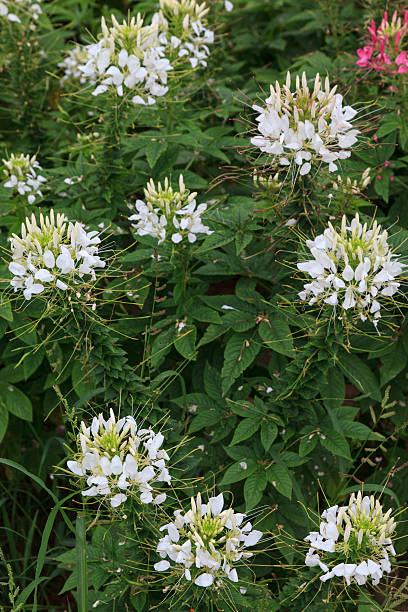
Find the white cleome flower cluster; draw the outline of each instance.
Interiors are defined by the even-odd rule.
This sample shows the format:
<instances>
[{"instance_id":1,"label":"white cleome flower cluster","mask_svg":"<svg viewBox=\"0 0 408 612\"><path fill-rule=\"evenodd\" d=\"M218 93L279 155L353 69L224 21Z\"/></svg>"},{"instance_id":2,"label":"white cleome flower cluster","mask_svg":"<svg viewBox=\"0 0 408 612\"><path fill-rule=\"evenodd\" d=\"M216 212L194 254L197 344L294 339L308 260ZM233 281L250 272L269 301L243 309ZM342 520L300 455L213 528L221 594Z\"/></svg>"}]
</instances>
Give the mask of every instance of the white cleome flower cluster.
<instances>
[{"instance_id":1,"label":"white cleome flower cluster","mask_svg":"<svg viewBox=\"0 0 408 612\"><path fill-rule=\"evenodd\" d=\"M139 14L128 21L120 24L112 14L112 27L108 28L104 18L102 18L102 38L98 42L85 47L88 59L87 63L80 68L86 78L99 83L93 93L94 97L111 89L115 89L119 96L131 93L133 104L154 104L157 98L166 94L168 90L167 83L167 72L173 69L169 61L164 55L165 49L159 42L157 28L152 25L146 26Z\"/></svg>"},{"instance_id":2,"label":"white cleome flower cluster","mask_svg":"<svg viewBox=\"0 0 408 612\"><path fill-rule=\"evenodd\" d=\"M59 66L65 71L61 81L76 81L97 85L92 93L96 96L115 89L120 96L129 96L135 105L151 105L168 92L168 73L179 67L185 72L187 60L192 68L207 65L207 59L210 53L209 47L214 41L214 33L206 27L206 17L209 10L204 3L199 4L194 0L160 0L160 11L155 12L150 23L146 23L140 14L120 24L112 14L112 26L108 28L103 17L101 24L102 33L99 41L76 49L68 54Z\"/></svg>"},{"instance_id":3,"label":"white cleome flower cluster","mask_svg":"<svg viewBox=\"0 0 408 612\"><path fill-rule=\"evenodd\" d=\"M108 500L111 507L117 507L126 501L127 497L136 495L140 503L157 505L165 502L166 494L160 493L156 495L152 485L161 482L170 483L171 477L165 463L169 458L166 451L160 448L165 438L161 433L155 433L150 429L138 428L132 415L117 420L111 409L109 419L105 420L101 414L93 419L92 424L88 427L82 422L79 436L80 452L77 460L68 460L67 466L71 472L85 480L89 488L81 491L83 496L102 496Z\"/></svg>"},{"instance_id":4,"label":"white cleome flower cluster","mask_svg":"<svg viewBox=\"0 0 408 612\"><path fill-rule=\"evenodd\" d=\"M213 232L201 222L201 215L207 210L207 204L197 204L195 199L197 192L190 193L185 186L182 175L179 177L179 191L174 191L166 177L163 188L159 181L157 188L151 179L144 190L145 196L145 201L137 200L134 206L137 212L129 217L133 227L140 236L149 235L158 239L159 244L163 243L167 236L171 237L172 243L178 243L187 238L188 242L192 243L196 241L197 235L201 233L209 235Z\"/></svg>"},{"instance_id":5,"label":"white cleome flower cluster","mask_svg":"<svg viewBox=\"0 0 408 612\"><path fill-rule=\"evenodd\" d=\"M42 10L40 4L41 0L0 0L0 16L11 22L21 23L23 18L27 17L31 20L38 20L40 14L42 14Z\"/></svg>"},{"instance_id":6,"label":"white cleome flower cluster","mask_svg":"<svg viewBox=\"0 0 408 612\"><path fill-rule=\"evenodd\" d=\"M86 274L95 279L95 268L104 268L106 263L98 256L98 246L100 239L97 231L87 232L82 224L69 222L64 214L55 215L51 209L50 215L45 217L40 213L39 224L34 214L21 225L21 236L13 234L10 239L12 255L12 260L9 265L9 271L15 276L10 282L15 291L23 291L24 298L28 300L34 295L55 289L66 290L71 283L78 285Z\"/></svg>"},{"instance_id":7,"label":"white cleome flower cluster","mask_svg":"<svg viewBox=\"0 0 408 612\"><path fill-rule=\"evenodd\" d=\"M164 571L170 568L178 571L184 575L185 579L201 587L220 587L226 578L234 582L238 581L237 571L234 567L234 563L251 557L254 553L244 550L257 544L263 534L257 530L253 530L250 522L245 522L246 515L239 513L235 513L232 508L223 510L224 503L223 494L209 498L208 504L202 503L200 493L196 499L191 498L191 508L184 515L180 509L174 512L175 520L161 527L161 531L167 531L166 535L158 542L157 551L163 559L154 566L157 571ZM172 561L174 565L169 562L166 557Z\"/></svg>"},{"instance_id":8,"label":"white cleome flower cluster","mask_svg":"<svg viewBox=\"0 0 408 612\"><path fill-rule=\"evenodd\" d=\"M257 123L256 135L251 138L251 144L267 155L267 165L272 167L278 164L285 166L295 165L301 175L307 175L311 170L313 165L317 167L322 163L328 164L328 171L332 172L338 170L337 161L350 157L351 153L349 149L356 143L359 130L353 128L351 121L358 112L350 106L343 107L343 96L335 93L336 87L330 88L329 78L325 79L324 89L319 74L316 75L313 92L309 90L305 73L302 74L301 83L298 75L296 79L296 90L291 92L291 75L288 71L286 84L281 88L278 82L270 87L270 95L265 101L265 107L254 104L253 109L260 113L256 118Z\"/></svg>"},{"instance_id":9,"label":"white cleome flower cluster","mask_svg":"<svg viewBox=\"0 0 408 612\"><path fill-rule=\"evenodd\" d=\"M88 76L85 75L83 69L84 63L88 62L88 55L86 47L76 45L74 48L69 50L62 61L57 66L64 72L60 80L62 86L66 82L78 82L82 85L88 84L94 84L96 80L96 77Z\"/></svg>"},{"instance_id":10,"label":"white cleome flower cluster","mask_svg":"<svg viewBox=\"0 0 408 612\"><path fill-rule=\"evenodd\" d=\"M5 188L12 189L13 193L26 196L29 204L34 204L36 197L43 197L41 190L47 179L39 173L42 169L35 156L30 157L29 155L17 154L19 155L11 154L10 159L3 159L2 161L4 166L3 171L7 178L6 182L2 184Z\"/></svg>"},{"instance_id":11,"label":"white cleome flower cluster","mask_svg":"<svg viewBox=\"0 0 408 612\"><path fill-rule=\"evenodd\" d=\"M194 0L160 0L160 10L153 18L153 23L157 23L160 33L159 38L166 47L168 52L172 59L188 59L192 68L200 66L206 67L210 51L208 45L214 44L214 33L205 27L206 19L209 10L204 2L199 4Z\"/></svg>"},{"instance_id":12,"label":"white cleome flower cluster","mask_svg":"<svg viewBox=\"0 0 408 612\"><path fill-rule=\"evenodd\" d=\"M351 496L348 505L340 507L336 505L324 511L321 516L320 531L310 533L305 539L311 546L306 555L305 564L310 567L319 566L324 573L319 579L324 582L330 579L343 578L348 586L353 580L359 585L364 585L369 579L374 586L379 583L384 573L389 573L391 569L390 557L396 556L391 537L395 530L396 524L391 515L391 509L384 514L381 504L371 496L363 496L359 490L356 498L354 492Z\"/></svg>"},{"instance_id":13,"label":"white cleome flower cluster","mask_svg":"<svg viewBox=\"0 0 408 612\"><path fill-rule=\"evenodd\" d=\"M315 304L321 307L328 306L334 309L338 308L355 313L363 321L370 319L376 326L381 316L381 303L389 299L398 291L400 284L396 279L407 265L397 260L387 241L388 236L387 231L381 231L381 227L375 220L370 229L361 223L357 213L349 226L344 215L340 230L334 229L330 222L327 229L313 240L307 240L306 244L314 259L296 264L299 270L309 275L313 280L305 284L303 289L298 295L302 301L308 301L309 306Z\"/></svg>"}]
</instances>

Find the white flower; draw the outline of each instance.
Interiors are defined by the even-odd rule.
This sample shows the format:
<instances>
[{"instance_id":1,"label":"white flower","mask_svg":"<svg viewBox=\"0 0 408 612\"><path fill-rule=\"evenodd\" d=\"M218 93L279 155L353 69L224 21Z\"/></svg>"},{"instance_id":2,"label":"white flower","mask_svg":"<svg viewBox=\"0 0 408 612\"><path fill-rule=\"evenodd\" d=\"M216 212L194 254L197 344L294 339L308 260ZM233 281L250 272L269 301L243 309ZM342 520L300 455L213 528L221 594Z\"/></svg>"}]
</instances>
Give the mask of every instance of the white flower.
<instances>
[{"instance_id":1,"label":"white flower","mask_svg":"<svg viewBox=\"0 0 408 612\"><path fill-rule=\"evenodd\" d=\"M14 194L27 195L27 199L30 205L35 201L36 197L43 197L41 189L46 180L42 175L38 174L42 169L35 156L30 157L29 155L17 154L19 155L11 154L9 161L4 159L2 161L4 165L3 172L8 180L3 185L4 187L13 190Z\"/></svg>"},{"instance_id":2,"label":"white flower","mask_svg":"<svg viewBox=\"0 0 408 612\"><path fill-rule=\"evenodd\" d=\"M21 23L22 22L20 18L17 14L8 12L10 7L17 13L19 13L24 22L27 17L30 21L32 19L36 21L42 12L40 4L41 0L0 0L0 16L11 22ZM34 27L32 23L30 27Z\"/></svg>"},{"instance_id":3,"label":"white flower","mask_svg":"<svg viewBox=\"0 0 408 612\"><path fill-rule=\"evenodd\" d=\"M174 520L159 529L168 533L158 542L157 551L164 560L167 556L173 564L166 560L155 564L155 569L159 571L174 569L188 581L192 580L197 586L208 587L214 584L217 586L226 579L235 582L239 579L234 564L254 555L244 549L256 545L262 537L262 532L252 529L251 523L247 522L243 524L246 515L234 512L232 508L224 509L224 499L222 493L217 496L209 498L207 505L202 503L200 493L196 499L191 498L191 507L184 515L180 509L174 512Z\"/></svg>"},{"instance_id":4,"label":"white flower","mask_svg":"<svg viewBox=\"0 0 408 612\"><path fill-rule=\"evenodd\" d=\"M9 270L14 276L10 283L14 287L14 291L23 290L25 299L29 300L32 296L57 287L62 290L66 290L70 282L76 284L81 283L84 275L90 275L91 279L95 279L95 269L105 267L105 263L98 255L98 246L100 239L97 231L87 232L82 224L69 222L64 214L55 214L51 209L50 215L45 217L40 213L38 224L34 214L21 225L21 236L13 234L10 240L12 255L12 260L9 265Z\"/></svg>"},{"instance_id":5,"label":"white flower","mask_svg":"<svg viewBox=\"0 0 408 612\"><path fill-rule=\"evenodd\" d=\"M124 503L129 495L137 494L140 503L159 505L165 501L167 495L163 493L156 495L152 485L164 481L170 484L171 478L165 463L169 458L165 450L160 448L164 440L162 433L155 434L151 429L138 428L133 417L128 416L117 421L111 409L109 419L105 420L101 414L93 420L88 428L82 421L78 442L80 450L75 460L66 461L69 470L87 484L89 488L81 491L83 496L93 496L102 495L108 499L111 507L117 507Z\"/></svg>"},{"instance_id":6,"label":"white flower","mask_svg":"<svg viewBox=\"0 0 408 612\"><path fill-rule=\"evenodd\" d=\"M313 280L305 284L303 290L298 295L302 301L308 301L309 305L316 304L320 306L326 304L334 309L341 308L364 321L370 319L376 327L381 316L380 311L383 303L398 291L400 283L396 281L406 266L393 253L387 241L388 235L375 220L370 228L360 223L358 214L356 214L349 227L344 216L340 230L335 230L329 221L327 229L313 240L307 240L306 244L313 258L305 262L299 262L297 266L299 270L309 275Z\"/></svg>"},{"instance_id":7,"label":"white flower","mask_svg":"<svg viewBox=\"0 0 408 612\"><path fill-rule=\"evenodd\" d=\"M227 12L231 12L234 8L234 6L232 2L229 1L231 0L225 0L224 5L225 9Z\"/></svg>"},{"instance_id":8,"label":"white flower","mask_svg":"<svg viewBox=\"0 0 408 612\"><path fill-rule=\"evenodd\" d=\"M159 39L159 30L155 20L149 25L145 25L140 14L133 18L120 24L112 14L112 25L109 29L103 17L101 22L102 38L97 42L82 48L82 52L85 56L83 60L75 65L75 73L82 73L83 82L91 82L97 85L93 92L94 97L100 95L109 90L116 90L117 95L131 94L133 103L145 105L155 104L156 98L164 96L168 90L167 84L168 72L174 69L165 55L167 46Z\"/></svg>"},{"instance_id":9,"label":"white flower","mask_svg":"<svg viewBox=\"0 0 408 612\"><path fill-rule=\"evenodd\" d=\"M6 19L11 22L14 22L21 23L21 21L19 17L15 14L14 13L10 13L9 10L8 3L9 5L9 0L2 0L0 3L0 17L2 17Z\"/></svg>"},{"instance_id":10,"label":"white flower","mask_svg":"<svg viewBox=\"0 0 408 612\"><path fill-rule=\"evenodd\" d=\"M318 167L322 162L328 165L329 173L338 169L335 162L350 156L350 149L357 141L359 130L353 128L351 121L358 112L349 106L343 107L343 97L339 94L335 94L336 86L331 90L328 78L325 79L324 89L319 74L316 75L313 92L309 91L305 73L303 73L301 81L297 75L295 91L291 91L291 75L288 71L286 82L281 88L278 82L270 87L270 95L265 101L266 106L253 105L253 109L258 112L256 134L250 139L253 145L267 155L267 166L281 165L297 167L300 175L309 174L313 166Z\"/></svg>"},{"instance_id":11,"label":"white flower","mask_svg":"<svg viewBox=\"0 0 408 612\"><path fill-rule=\"evenodd\" d=\"M373 585L377 585L384 574L391 571L389 556L394 556L395 552L391 538L396 526L394 519L390 518L391 510L384 514L380 502L373 497L363 496L359 490L357 498L353 492L347 506L334 506L324 511L321 516L320 531L309 533L305 540L310 542L310 547L306 555L305 564L309 567L319 566L324 573L320 578L323 582L338 577L343 578L347 585L354 581L359 585L364 585L370 578Z\"/></svg>"},{"instance_id":12,"label":"white flower","mask_svg":"<svg viewBox=\"0 0 408 612\"><path fill-rule=\"evenodd\" d=\"M129 217L129 221L136 221L132 225L138 235L149 235L158 239L159 244L163 243L168 235L175 244L180 242L185 238L191 243L195 242L198 234L203 233L208 235L212 233L201 221L201 216L207 208L207 204L196 204L196 193L190 193L185 187L182 174L179 180L179 191L174 191L166 177L163 188L159 181L157 188L151 178L144 192L146 201L136 200L135 207L137 212Z\"/></svg>"},{"instance_id":13,"label":"white flower","mask_svg":"<svg viewBox=\"0 0 408 612\"><path fill-rule=\"evenodd\" d=\"M60 82L62 86L67 82L71 83L88 84L92 85L95 84L96 76L91 74L85 74L84 70L81 69L88 60L88 55L87 48L79 45L77 45L67 51L63 60L57 65L63 72Z\"/></svg>"},{"instance_id":14,"label":"white flower","mask_svg":"<svg viewBox=\"0 0 408 612\"><path fill-rule=\"evenodd\" d=\"M160 12L156 14L153 20L161 32L160 37L168 46L168 52L177 60L187 59L192 67L207 66L207 60L210 53L209 45L214 43L214 33L206 27L206 18L209 11L204 1L200 4L194 0L160 0Z\"/></svg>"}]
</instances>

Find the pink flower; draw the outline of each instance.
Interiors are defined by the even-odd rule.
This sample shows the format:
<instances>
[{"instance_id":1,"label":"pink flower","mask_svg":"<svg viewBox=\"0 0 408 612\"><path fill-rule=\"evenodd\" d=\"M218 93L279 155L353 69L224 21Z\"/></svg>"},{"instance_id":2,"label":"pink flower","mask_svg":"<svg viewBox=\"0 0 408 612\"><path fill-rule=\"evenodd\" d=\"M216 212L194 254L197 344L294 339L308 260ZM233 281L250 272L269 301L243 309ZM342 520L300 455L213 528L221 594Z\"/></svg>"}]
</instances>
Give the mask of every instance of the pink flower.
<instances>
[{"instance_id":1,"label":"pink flower","mask_svg":"<svg viewBox=\"0 0 408 612\"><path fill-rule=\"evenodd\" d=\"M372 57L373 51L373 47L371 46L366 46L357 50L357 54L360 58L356 63L357 65L361 67L365 67L369 66L371 57Z\"/></svg>"},{"instance_id":2,"label":"pink flower","mask_svg":"<svg viewBox=\"0 0 408 612\"><path fill-rule=\"evenodd\" d=\"M377 41L376 28L374 20L371 21L371 26L368 27L369 32L371 36L372 40L372 41L375 45Z\"/></svg>"},{"instance_id":3,"label":"pink flower","mask_svg":"<svg viewBox=\"0 0 408 612\"><path fill-rule=\"evenodd\" d=\"M397 11L393 11L391 22L388 21L388 12L385 11L379 27L377 28L373 19L368 29L371 38L371 42L366 46L357 50L357 54L359 58L355 64L364 69L369 67L379 72L386 72L390 74L402 74L408 72L408 60L406 51L399 52L401 47L403 37L408 34L408 9L407 9L399 16Z\"/></svg>"},{"instance_id":4,"label":"pink flower","mask_svg":"<svg viewBox=\"0 0 408 612\"><path fill-rule=\"evenodd\" d=\"M395 62L398 67L399 65L398 72L399 73L404 73L408 71L408 64L407 51L403 51L396 57Z\"/></svg>"}]
</instances>

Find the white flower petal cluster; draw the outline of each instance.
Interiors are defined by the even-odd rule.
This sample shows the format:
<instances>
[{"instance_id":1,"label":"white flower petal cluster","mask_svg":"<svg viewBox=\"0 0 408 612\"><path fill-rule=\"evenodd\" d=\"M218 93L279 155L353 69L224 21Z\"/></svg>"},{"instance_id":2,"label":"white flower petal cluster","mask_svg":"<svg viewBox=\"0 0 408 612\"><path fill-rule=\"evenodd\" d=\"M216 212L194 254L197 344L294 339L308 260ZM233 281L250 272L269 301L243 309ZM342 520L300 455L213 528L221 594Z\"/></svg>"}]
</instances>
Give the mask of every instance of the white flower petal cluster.
<instances>
[{"instance_id":1,"label":"white flower petal cluster","mask_svg":"<svg viewBox=\"0 0 408 612\"><path fill-rule=\"evenodd\" d=\"M50 215L45 217L40 213L39 224L34 214L21 225L21 237L14 234L10 239L12 255L12 260L9 265L9 270L14 276L10 283L15 291L23 291L25 299L29 300L34 295L56 288L66 290L71 281L77 285L86 274L95 279L95 268L104 268L106 263L98 256L98 245L100 240L98 231L87 232L82 224L69 222L64 214L55 215L51 209Z\"/></svg>"},{"instance_id":2,"label":"white flower petal cluster","mask_svg":"<svg viewBox=\"0 0 408 612\"><path fill-rule=\"evenodd\" d=\"M78 82L83 85L90 83L95 85L96 77L88 76L85 75L83 70L81 69L88 60L88 55L87 48L79 45L77 45L72 49L68 50L63 60L57 66L64 72L60 80L61 85L63 85L67 82Z\"/></svg>"},{"instance_id":3,"label":"white flower petal cluster","mask_svg":"<svg viewBox=\"0 0 408 612\"><path fill-rule=\"evenodd\" d=\"M260 113L255 119L258 123L256 135L251 138L251 143L270 157L269 165L279 164L285 166L295 165L299 170L300 175L307 175L311 170L313 165L328 164L328 170L332 172L338 170L337 161L350 157L351 153L349 149L356 143L359 130L353 128L351 121L358 112L350 106L343 107L343 97L339 94L335 94L336 88L330 88L329 78L325 80L324 89L319 74L316 75L313 92L309 92L305 72L302 76L302 85L297 75L295 92L291 92L291 75L288 71L286 84L281 88L278 82L270 87L270 95L265 101L266 106L253 105L253 109Z\"/></svg>"},{"instance_id":4,"label":"white flower petal cluster","mask_svg":"<svg viewBox=\"0 0 408 612\"><path fill-rule=\"evenodd\" d=\"M28 204L33 204L36 198L44 196L41 190L47 179L38 173L43 169L37 160L35 155L31 157L29 155L17 154L19 155L11 154L10 159L6 160L2 160L4 166L3 171L7 178L3 186L9 189L12 189L15 194L27 195Z\"/></svg>"},{"instance_id":5,"label":"white flower petal cluster","mask_svg":"<svg viewBox=\"0 0 408 612\"><path fill-rule=\"evenodd\" d=\"M160 0L160 12L155 15L154 19L161 31L160 39L169 49L169 53L179 58L187 58L194 69L200 65L206 67L210 50L208 46L214 43L214 33L205 26L207 15L209 11L204 2L200 4L194 0Z\"/></svg>"},{"instance_id":6,"label":"white flower petal cluster","mask_svg":"<svg viewBox=\"0 0 408 612\"><path fill-rule=\"evenodd\" d=\"M98 42L84 47L88 60L85 64L79 67L85 78L98 84L93 92L94 96L100 95L111 89L115 89L119 96L126 94L133 95L132 100L133 104L150 105L156 103L156 98L164 96L168 92L167 80L169 71L173 69L165 55L165 48L158 39L159 32L156 24L146 25L139 14L121 25L112 14L112 27L108 28L103 17L101 23L102 37Z\"/></svg>"},{"instance_id":7,"label":"white flower petal cluster","mask_svg":"<svg viewBox=\"0 0 408 612\"><path fill-rule=\"evenodd\" d=\"M23 19L26 15L31 19L38 20L40 14L42 14L42 10L40 4L42 0L0 0L0 16L11 22L21 23L21 16ZM20 17L17 13L20 13Z\"/></svg>"},{"instance_id":8,"label":"white flower petal cluster","mask_svg":"<svg viewBox=\"0 0 408 612\"><path fill-rule=\"evenodd\" d=\"M179 191L174 191L166 177L163 188L159 181L157 188L151 178L144 192L146 201L137 200L134 206L137 212L129 217L138 235L149 235L158 239L158 244L162 244L169 235L174 243L180 243L185 237L191 243L195 242L199 233L208 234L213 232L201 222L201 215L207 210L207 204L196 204L196 192L190 193L185 186L182 175L179 177Z\"/></svg>"},{"instance_id":9,"label":"white flower petal cluster","mask_svg":"<svg viewBox=\"0 0 408 612\"><path fill-rule=\"evenodd\" d=\"M335 230L329 221L327 229L313 240L307 240L306 244L314 258L297 264L298 269L308 274L313 280L304 285L304 290L298 294L301 300L306 301L311 305L316 304L322 307L327 305L335 309L337 306L345 311L353 311L361 321L372 320L376 326L380 318L381 303L394 295L401 284L396 280L406 266L397 259L387 242L388 234L374 221L370 229L360 223L359 217L357 213L349 226L344 215L340 230Z\"/></svg>"},{"instance_id":10,"label":"white flower petal cluster","mask_svg":"<svg viewBox=\"0 0 408 612\"><path fill-rule=\"evenodd\" d=\"M250 558L254 554L244 549L256 545L263 535L261 531L253 530L250 522L245 522L246 515L234 512L232 508L223 510L224 503L223 494L209 498L208 504L203 504L199 493L197 499L191 498L191 507L184 515L180 509L174 512L175 520L161 527L161 531L168 532L158 543L157 550L163 560L155 564L156 571L164 571L170 568L177 569L184 574L185 579L199 586L208 587L212 585L219 586L227 578L235 583L239 580L233 563ZM170 559L174 565L169 562L166 557Z\"/></svg>"},{"instance_id":11,"label":"white flower petal cluster","mask_svg":"<svg viewBox=\"0 0 408 612\"><path fill-rule=\"evenodd\" d=\"M62 80L78 80L82 83L98 84L92 94L96 96L102 94L109 90L115 89L119 96L130 95L133 103L139 105L151 105L168 92L168 73L180 65L185 70L184 62L188 60L192 68L207 66L207 60L210 53L209 45L214 44L214 33L206 27L206 18L209 11L204 2L200 4L194 0L160 0L160 10L154 14L150 23L146 25L140 14L121 24L112 16L112 27L108 28L103 17L101 24L102 34L99 41L71 52L59 66L66 71Z\"/></svg>"},{"instance_id":12,"label":"white flower petal cluster","mask_svg":"<svg viewBox=\"0 0 408 612\"><path fill-rule=\"evenodd\" d=\"M85 480L89 488L82 491L82 496L105 496L113 508L122 504L128 496L136 493L141 503L159 505L165 501L166 493L160 493L156 495L152 485L161 482L170 484L171 478L165 462L170 458L166 451L160 448L164 440L164 436L149 429L139 428L131 415L117 420L111 409L109 419L105 420L101 414L93 419L92 424L88 427L82 422L79 436L80 452L76 460L68 460L67 466L71 472Z\"/></svg>"},{"instance_id":13,"label":"white flower petal cluster","mask_svg":"<svg viewBox=\"0 0 408 612\"><path fill-rule=\"evenodd\" d=\"M381 504L371 496L363 496L359 490L356 498L354 492L351 496L348 505L340 507L336 505L324 511L321 516L320 531L310 533L304 540L310 542L310 548L306 555L305 564L310 567L319 566L324 573L320 578L323 582L338 577L344 578L347 585L354 581L359 585L364 585L369 579L374 586L379 583L384 573L389 573L391 569L390 556L396 556L391 537L395 530L396 524L391 515L391 509L384 514Z\"/></svg>"}]
</instances>

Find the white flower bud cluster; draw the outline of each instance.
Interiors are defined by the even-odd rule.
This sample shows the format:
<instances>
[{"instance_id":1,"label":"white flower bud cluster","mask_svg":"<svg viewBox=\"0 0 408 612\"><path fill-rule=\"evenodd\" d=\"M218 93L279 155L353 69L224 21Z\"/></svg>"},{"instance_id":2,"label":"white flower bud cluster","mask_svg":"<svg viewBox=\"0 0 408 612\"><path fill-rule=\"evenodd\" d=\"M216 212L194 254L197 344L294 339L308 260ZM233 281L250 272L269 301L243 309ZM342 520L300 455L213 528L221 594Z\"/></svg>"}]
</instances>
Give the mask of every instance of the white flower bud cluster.
<instances>
[{"instance_id":1,"label":"white flower bud cluster","mask_svg":"<svg viewBox=\"0 0 408 612\"><path fill-rule=\"evenodd\" d=\"M253 182L256 187L260 187L264 189L268 193L273 193L279 191L282 185L280 178L279 171L274 174L276 175L269 174L265 174L254 171L253 176Z\"/></svg>"},{"instance_id":2,"label":"white flower bud cluster","mask_svg":"<svg viewBox=\"0 0 408 612\"><path fill-rule=\"evenodd\" d=\"M200 4L194 0L160 0L160 12L155 15L154 19L161 31L160 39L168 46L169 53L179 58L187 58L194 69L199 65L206 67L210 50L208 46L214 43L214 33L205 27L206 19L209 10L204 2Z\"/></svg>"},{"instance_id":3,"label":"white flower bud cluster","mask_svg":"<svg viewBox=\"0 0 408 612\"><path fill-rule=\"evenodd\" d=\"M184 515L180 509L174 512L175 520L161 527L161 531L167 530L167 534L158 542L157 551L163 559L154 566L157 571L164 571L170 568L175 569L184 574L185 579L201 587L220 586L224 582L225 577L234 582L238 581L237 571L234 567L234 563L251 557L254 553L245 551L246 548L256 545L263 535L259 530L253 530L250 522L244 523L246 516L240 513L235 513L231 507L223 511L224 501L222 494L209 498L208 504L202 503L200 493L196 499L191 498L191 508ZM166 558L167 556L175 565L171 564Z\"/></svg>"},{"instance_id":4,"label":"white flower bud cluster","mask_svg":"<svg viewBox=\"0 0 408 612\"><path fill-rule=\"evenodd\" d=\"M86 47L77 45L72 49L68 50L63 60L57 66L64 72L60 80L61 85L63 85L67 82L78 82L83 85L89 83L94 85L96 81L96 77L89 76L85 76L84 72L81 68L88 60L88 53Z\"/></svg>"},{"instance_id":5,"label":"white flower bud cluster","mask_svg":"<svg viewBox=\"0 0 408 612\"><path fill-rule=\"evenodd\" d=\"M305 72L300 80L297 75L295 91L291 92L291 75L288 71L285 85L281 88L278 82L270 87L270 96L265 100L266 108L255 104L252 108L260 113L255 119L258 123L256 135L251 138L251 143L269 156L268 165L273 166L277 164L288 166L294 164L298 167L300 175L307 175L311 170L313 165L328 164L328 171L332 172L338 170L337 161L350 157L351 153L348 149L356 143L359 130L353 128L351 121L358 112L350 106L343 107L343 96L335 93L336 87L330 88L329 78L325 78L324 89L319 74L316 75L313 91L309 91Z\"/></svg>"},{"instance_id":6,"label":"white flower bud cluster","mask_svg":"<svg viewBox=\"0 0 408 612\"><path fill-rule=\"evenodd\" d=\"M159 41L157 24L145 25L140 14L133 18L120 24L112 14L112 27L108 28L103 17L101 22L102 38L98 42L85 47L88 59L85 65L79 67L86 79L99 83L93 93L94 97L111 89L115 89L119 96L131 93L133 104L150 105L155 103L157 97L164 96L168 90L167 84L168 72L173 69L165 55L165 48Z\"/></svg>"},{"instance_id":7,"label":"white flower bud cluster","mask_svg":"<svg viewBox=\"0 0 408 612\"><path fill-rule=\"evenodd\" d=\"M28 300L34 295L57 288L65 291L71 282L78 284L84 275L90 275L93 280L95 276L95 268L104 268L105 264L98 255L98 246L100 239L97 231L87 232L82 224L69 222L64 214L55 215L51 209L50 215L45 217L40 212L39 225L34 214L21 225L21 237L14 234L10 239L12 255L12 260L9 265L9 271L15 276L9 283L14 287L14 291L23 291L24 298Z\"/></svg>"},{"instance_id":8,"label":"white flower bud cluster","mask_svg":"<svg viewBox=\"0 0 408 612\"><path fill-rule=\"evenodd\" d=\"M391 515L391 509L384 514L381 504L372 495L363 497L360 490L356 496L353 492L347 506L340 507L336 505L323 512L321 516L320 531L310 533L304 540L310 542L310 548L305 559L305 564L310 567L319 566L324 573L320 578L323 582L338 577L344 578L348 586L353 580L359 585L363 585L370 579L373 585L377 585L384 574L391 571L390 556L396 556L391 537L395 530L396 524Z\"/></svg>"},{"instance_id":9,"label":"white flower bud cluster","mask_svg":"<svg viewBox=\"0 0 408 612\"><path fill-rule=\"evenodd\" d=\"M211 234L210 229L202 223L201 216L207 208L207 204L197 204L195 199L197 192L190 193L185 186L182 175L179 177L179 191L174 191L166 177L163 188L159 181L157 188L151 178L144 191L146 201L137 200L134 206L138 212L129 217L129 221L137 221L131 225L139 236L148 235L157 238L159 244L163 243L169 234L173 243L180 243L185 237L191 243L195 242L199 233Z\"/></svg>"},{"instance_id":10,"label":"white flower bud cluster","mask_svg":"<svg viewBox=\"0 0 408 612\"><path fill-rule=\"evenodd\" d=\"M381 226L374 220L371 229L360 223L358 213L348 226L344 215L340 230L335 230L329 221L327 229L313 240L307 240L306 244L314 259L296 264L298 269L312 277L312 282L306 283L303 290L298 295L302 301L308 301L309 305L316 304L323 308L326 304L334 309L338 306L345 311L353 311L361 321L372 320L376 327L380 318L381 304L396 293L400 285L396 280L406 266L395 258L387 241L388 236L387 231L381 231Z\"/></svg>"},{"instance_id":11,"label":"white flower bud cluster","mask_svg":"<svg viewBox=\"0 0 408 612\"><path fill-rule=\"evenodd\" d=\"M348 176L345 182L339 174L337 177L337 181L332 182L332 187L334 191L341 191L345 195L357 195L370 184L371 180L370 174L371 168L366 168L362 175L360 183L356 179L352 181Z\"/></svg>"},{"instance_id":12,"label":"white flower bud cluster","mask_svg":"<svg viewBox=\"0 0 408 612\"><path fill-rule=\"evenodd\" d=\"M46 182L46 178L37 173L43 169L37 160L35 155L31 157L29 155L17 154L19 155L11 154L10 159L2 161L4 165L3 172L6 176L8 180L2 186L13 190L14 194L27 195L28 204L33 204L36 198L43 196L41 189L43 184Z\"/></svg>"},{"instance_id":13,"label":"white flower bud cluster","mask_svg":"<svg viewBox=\"0 0 408 612\"><path fill-rule=\"evenodd\" d=\"M42 10L40 4L41 0L0 0L0 16L11 22L21 23L21 19L27 16L31 19L38 20L40 14L42 14ZM10 12L11 10L15 12Z\"/></svg>"},{"instance_id":14,"label":"white flower bud cluster","mask_svg":"<svg viewBox=\"0 0 408 612\"><path fill-rule=\"evenodd\" d=\"M136 494L140 503L159 505L166 500L166 493L155 494L152 484L162 482L170 483L171 477L165 463L169 458L166 451L160 448L164 440L162 433L155 434L151 429L138 428L132 415L117 420L111 409L109 419L105 420L101 414L93 419L92 424L88 427L82 422L79 437L80 451L76 460L68 460L67 466L71 472L85 480L89 488L81 491L83 496L103 496L108 499L111 507L117 507L126 501L127 497Z\"/></svg>"}]
</instances>

